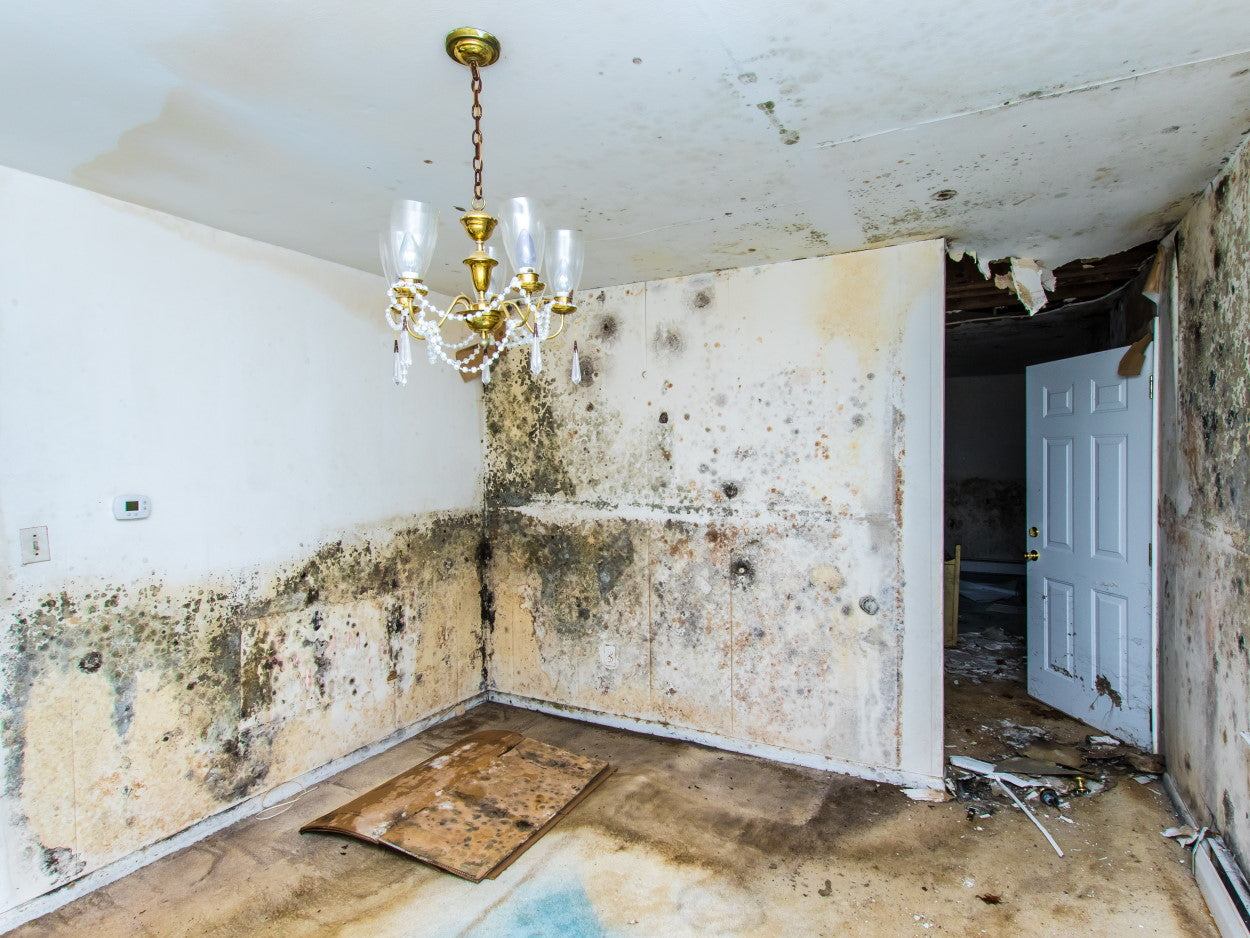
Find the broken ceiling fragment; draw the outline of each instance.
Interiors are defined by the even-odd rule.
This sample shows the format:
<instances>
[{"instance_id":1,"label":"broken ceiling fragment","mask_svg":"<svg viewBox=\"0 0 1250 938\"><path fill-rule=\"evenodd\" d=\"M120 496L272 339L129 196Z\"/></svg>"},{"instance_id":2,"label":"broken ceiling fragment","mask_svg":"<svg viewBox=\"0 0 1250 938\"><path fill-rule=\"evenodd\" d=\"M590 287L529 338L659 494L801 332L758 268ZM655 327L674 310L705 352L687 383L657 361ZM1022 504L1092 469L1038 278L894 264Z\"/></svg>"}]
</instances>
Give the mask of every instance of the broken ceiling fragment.
<instances>
[{"instance_id":1,"label":"broken ceiling fragment","mask_svg":"<svg viewBox=\"0 0 1250 938\"><path fill-rule=\"evenodd\" d=\"M1033 259L1012 257L1010 273L995 275L995 285L1002 289L1014 291L1031 316L1034 315L1046 305L1047 301L1046 291L1055 291L1056 283L1053 271L1041 265Z\"/></svg>"}]
</instances>

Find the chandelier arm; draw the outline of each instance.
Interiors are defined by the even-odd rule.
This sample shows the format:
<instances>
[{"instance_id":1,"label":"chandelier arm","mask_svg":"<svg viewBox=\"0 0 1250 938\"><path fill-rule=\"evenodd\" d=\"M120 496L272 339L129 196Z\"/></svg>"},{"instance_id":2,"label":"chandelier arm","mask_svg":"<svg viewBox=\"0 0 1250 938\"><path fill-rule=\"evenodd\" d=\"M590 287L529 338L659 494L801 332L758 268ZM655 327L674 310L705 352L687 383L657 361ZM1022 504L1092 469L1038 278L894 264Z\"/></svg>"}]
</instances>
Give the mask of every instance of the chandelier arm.
<instances>
[{"instance_id":1,"label":"chandelier arm","mask_svg":"<svg viewBox=\"0 0 1250 938\"><path fill-rule=\"evenodd\" d=\"M561 316L558 329L552 334L541 341L548 341L561 335L565 328L568 316Z\"/></svg>"},{"instance_id":2,"label":"chandelier arm","mask_svg":"<svg viewBox=\"0 0 1250 938\"><path fill-rule=\"evenodd\" d=\"M529 314L528 307L517 300L507 300L502 304L506 312L510 311L515 318L519 326L532 328L529 324Z\"/></svg>"}]
</instances>

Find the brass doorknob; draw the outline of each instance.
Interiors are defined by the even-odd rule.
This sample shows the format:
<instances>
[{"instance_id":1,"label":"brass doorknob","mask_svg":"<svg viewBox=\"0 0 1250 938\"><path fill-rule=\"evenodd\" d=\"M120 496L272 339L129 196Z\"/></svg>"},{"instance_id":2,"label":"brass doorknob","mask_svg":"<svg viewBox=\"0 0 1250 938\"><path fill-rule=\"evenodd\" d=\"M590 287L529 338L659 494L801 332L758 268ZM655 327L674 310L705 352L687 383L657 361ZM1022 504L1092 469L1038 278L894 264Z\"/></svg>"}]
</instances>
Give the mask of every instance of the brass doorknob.
<instances>
[{"instance_id":1,"label":"brass doorknob","mask_svg":"<svg viewBox=\"0 0 1250 938\"><path fill-rule=\"evenodd\" d=\"M1040 559L1039 551L1035 550L1031 550L1024 554L1024 559L1027 561L1036 561Z\"/></svg>"}]
</instances>

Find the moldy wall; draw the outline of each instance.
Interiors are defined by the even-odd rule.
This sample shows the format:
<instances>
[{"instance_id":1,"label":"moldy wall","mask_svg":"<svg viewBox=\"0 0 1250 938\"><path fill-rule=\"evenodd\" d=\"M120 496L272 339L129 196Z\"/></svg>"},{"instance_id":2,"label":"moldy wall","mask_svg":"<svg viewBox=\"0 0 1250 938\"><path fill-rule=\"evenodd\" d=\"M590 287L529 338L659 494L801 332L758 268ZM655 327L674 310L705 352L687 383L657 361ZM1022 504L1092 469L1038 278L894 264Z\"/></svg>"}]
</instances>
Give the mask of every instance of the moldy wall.
<instances>
[{"instance_id":1,"label":"moldy wall","mask_svg":"<svg viewBox=\"0 0 1250 938\"><path fill-rule=\"evenodd\" d=\"M1216 180L1182 222L1177 237L1177 379L1174 392L1163 397L1161 523L1164 545L1161 608L1162 731L1169 772L1199 823L1217 827L1235 849L1243 868L1250 866L1250 737L1250 648L1247 641L1250 582L1250 261L1250 150L1244 145L1223 175Z\"/></svg>"},{"instance_id":2,"label":"moldy wall","mask_svg":"<svg viewBox=\"0 0 1250 938\"><path fill-rule=\"evenodd\" d=\"M511 355L486 389L486 493L490 558L485 609L491 633L491 681L504 700L557 709L872 777L919 781L941 774L938 608L943 257L940 241L605 289L587 298L571 326L581 351L582 381L570 383L568 344L533 377L525 356Z\"/></svg>"},{"instance_id":3,"label":"moldy wall","mask_svg":"<svg viewBox=\"0 0 1250 938\"><path fill-rule=\"evenodd\" d=\"M391 384L390 350L380 312L382 279L25 174L0 168L0 430L5 458L0 474L0 653L4 862L0 864L0 906L11 906L161 840L222 809L477 695L482 683L477 546L480 539L480 419L477 396L451 373L417 368L403 394ZM20 565L18 528L48 525L51 561ZM152 497L151 518L120 523L111 516L112 496L133 491ZM421 402L440 399L439 421L431 421Z\"/></svg>"}]
</instances>

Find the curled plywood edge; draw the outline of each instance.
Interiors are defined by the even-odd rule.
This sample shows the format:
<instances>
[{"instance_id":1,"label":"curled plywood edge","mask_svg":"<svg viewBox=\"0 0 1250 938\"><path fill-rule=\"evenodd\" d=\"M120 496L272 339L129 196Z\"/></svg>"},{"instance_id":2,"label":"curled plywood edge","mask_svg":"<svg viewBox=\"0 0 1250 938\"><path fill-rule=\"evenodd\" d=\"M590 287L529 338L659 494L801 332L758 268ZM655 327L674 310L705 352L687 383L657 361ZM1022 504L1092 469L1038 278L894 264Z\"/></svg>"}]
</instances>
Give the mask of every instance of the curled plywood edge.
<instances>
[{"instance_id":1,"label":"curled plywood edge","mask_svg":"<svg viewBox=\"0 0 1250 938\"><path fill-rule=\"evenodd\" d=\"M605 761L575 754L510 731L484 730L466 737L423 762L302 827L300 831L340 834L383 846L474 882L496 876L603 782L613 769Z\"/></svg>"}]
</instances>

